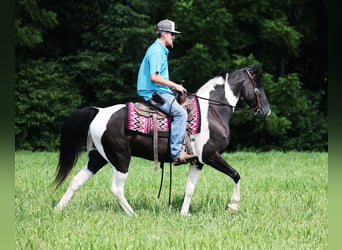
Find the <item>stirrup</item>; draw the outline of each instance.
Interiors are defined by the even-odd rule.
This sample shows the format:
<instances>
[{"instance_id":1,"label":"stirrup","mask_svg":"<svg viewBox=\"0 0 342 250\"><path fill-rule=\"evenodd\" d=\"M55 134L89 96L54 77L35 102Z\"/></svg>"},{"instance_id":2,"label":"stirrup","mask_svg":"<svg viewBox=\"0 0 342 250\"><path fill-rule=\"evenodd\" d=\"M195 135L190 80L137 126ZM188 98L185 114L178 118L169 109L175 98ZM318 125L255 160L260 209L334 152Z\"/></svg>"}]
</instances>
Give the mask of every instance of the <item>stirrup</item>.
<instances>
[{"instance_id":1,"label":"stirrup","mask_svg":"<svg viewBox=\"0 0 342 250\"><path fill-rule=\"evenodd\" d=\"M174 160L173 163L175 166L183 164L186 164L196 159L197 157L196 155L192 155L184 154L185 155L181 155L181 157Z\"/></svg>"}]
</instances>

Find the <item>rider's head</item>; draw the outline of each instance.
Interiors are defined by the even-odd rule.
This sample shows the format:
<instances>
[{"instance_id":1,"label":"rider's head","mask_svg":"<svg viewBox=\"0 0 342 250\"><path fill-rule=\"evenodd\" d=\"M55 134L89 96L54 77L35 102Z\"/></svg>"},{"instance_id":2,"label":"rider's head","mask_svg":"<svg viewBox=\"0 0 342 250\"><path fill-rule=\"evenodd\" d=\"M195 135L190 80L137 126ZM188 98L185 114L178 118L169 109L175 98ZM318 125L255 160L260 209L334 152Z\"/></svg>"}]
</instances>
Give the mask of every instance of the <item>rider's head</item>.
<instances>
[{"instance_id":1,"label":"rider's head","mask_svg":"<svg viewBox=\"0 0 342 250\"><path fill-rule=\"evenodd\" d=\"M181 33L181 32L175 30L175 22L174 22L170 20L166 19L161 21L157 24L157 31L156 29L157 38L166 46L171 46L173 49L173 40L175 39L175 35Z\"/></svg>"}]
</instances>

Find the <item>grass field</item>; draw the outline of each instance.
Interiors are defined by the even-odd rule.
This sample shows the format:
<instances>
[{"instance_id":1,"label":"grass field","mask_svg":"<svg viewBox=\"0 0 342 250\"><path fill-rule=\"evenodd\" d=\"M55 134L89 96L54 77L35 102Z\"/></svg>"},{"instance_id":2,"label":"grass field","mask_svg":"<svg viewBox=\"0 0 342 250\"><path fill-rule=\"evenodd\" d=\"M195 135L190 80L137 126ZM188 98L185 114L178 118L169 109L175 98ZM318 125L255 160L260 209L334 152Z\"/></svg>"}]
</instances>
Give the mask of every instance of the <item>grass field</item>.
<instances>
[{"instance_id":1,"label":"grass field","mask_svg":"<svg viewBox=\"0 0 342 250\"><path fill-rule=\"evenodd\" d=\"M226 209L232 190L232 180L208 166L204 167L197 185L190 208L191 216L183 217L179 215L188 171L188 166L173 167L172 205L168 207L168 165L166 169L163 191L160 200L156 198L159 186L161 170L155 173L152 162L136 158L132 158L131 167L125 189L126 196L138 216L130 217L125 214L109 190L112 174L111 168L107 165L78 191L64 210L60 212L53 210L53 206L58 202L69 184L71 179L85 162L86 158L84 154L65 183L57 191L50 185L53 180L58 157L57 153L35 153L20 151L15 154L15 201L16 245L17 249L328 249L328 153L269 152L265 153L257 153L241 152L224 154L225 159L238 170L241 176L241 201L238 213L232 216Z\"/></svg>"}]
</instances>

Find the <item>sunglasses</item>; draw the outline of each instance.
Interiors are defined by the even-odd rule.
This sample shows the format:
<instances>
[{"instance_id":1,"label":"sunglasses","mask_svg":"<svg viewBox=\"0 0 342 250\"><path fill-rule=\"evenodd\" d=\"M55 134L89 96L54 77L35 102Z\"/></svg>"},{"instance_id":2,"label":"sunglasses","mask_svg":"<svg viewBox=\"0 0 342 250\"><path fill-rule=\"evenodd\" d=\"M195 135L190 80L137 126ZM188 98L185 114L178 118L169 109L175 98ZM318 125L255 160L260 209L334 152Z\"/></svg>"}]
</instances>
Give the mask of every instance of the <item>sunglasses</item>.
<instances>
[{"instance_id":1,"label":"sunglasses","mask_svg":"<svg viewBox=\"0 0 342 250\"><path fill-rule=\"evenodd\" d=\"M172 37L176 37L176 34L171 32L166 32L170 34L171 34Z\"/></svg>"}]
</instances>

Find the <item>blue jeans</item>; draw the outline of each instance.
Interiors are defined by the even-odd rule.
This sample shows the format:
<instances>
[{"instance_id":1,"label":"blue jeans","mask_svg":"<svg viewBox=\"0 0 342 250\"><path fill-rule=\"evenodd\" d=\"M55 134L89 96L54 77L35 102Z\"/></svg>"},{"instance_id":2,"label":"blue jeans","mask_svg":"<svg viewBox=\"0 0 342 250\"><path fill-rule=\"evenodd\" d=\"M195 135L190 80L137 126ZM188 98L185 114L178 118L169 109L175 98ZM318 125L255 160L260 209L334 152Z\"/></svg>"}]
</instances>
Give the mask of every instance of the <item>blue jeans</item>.
<instances>
[{"instance_id":1,"label":"blue jeans","mask_svg":"<svg viewBox=\"0 0 342 250\"><path fill-rule=\"evenodd\" d=\"M171 123L170 145L171 155L172 161L180 157L181 149L185 133L186 128L187 116L187 112L177 101L174 95L170 94L162 93L158 93L166 102L162 105L158 103L155 106L166 114L171 115L173 119Z\"/></svg>"}]
</instances>

